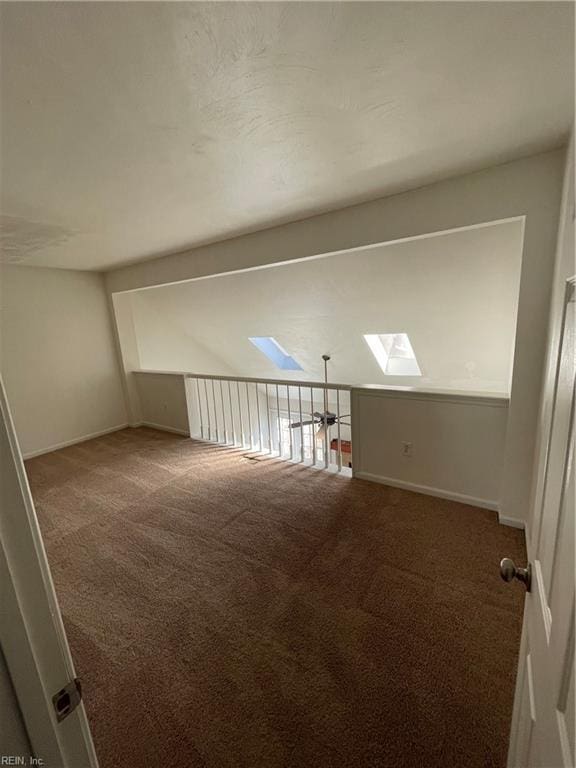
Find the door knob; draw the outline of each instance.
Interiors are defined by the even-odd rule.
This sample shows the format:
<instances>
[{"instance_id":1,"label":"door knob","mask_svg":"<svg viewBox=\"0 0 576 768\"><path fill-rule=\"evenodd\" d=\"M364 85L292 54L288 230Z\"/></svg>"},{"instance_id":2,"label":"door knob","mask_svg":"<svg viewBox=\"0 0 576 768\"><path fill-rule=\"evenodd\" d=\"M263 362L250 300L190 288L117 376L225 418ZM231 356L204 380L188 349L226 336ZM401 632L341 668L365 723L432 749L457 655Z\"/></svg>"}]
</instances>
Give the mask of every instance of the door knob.
<instances>
[{"instance_id":1,"label":"door knob","mask_svg":"<svg viewBox=\"0 0 576 768\"><path fill-rule=\"evenodd\" d=\"M524 583L527 592L531 592L531 566L529 563L526 568L517 568L513 560L509 558L503 558L500 563L500 573L501 577L504 581L509 582L515 578Z\"/></svg>"}]
</instances>

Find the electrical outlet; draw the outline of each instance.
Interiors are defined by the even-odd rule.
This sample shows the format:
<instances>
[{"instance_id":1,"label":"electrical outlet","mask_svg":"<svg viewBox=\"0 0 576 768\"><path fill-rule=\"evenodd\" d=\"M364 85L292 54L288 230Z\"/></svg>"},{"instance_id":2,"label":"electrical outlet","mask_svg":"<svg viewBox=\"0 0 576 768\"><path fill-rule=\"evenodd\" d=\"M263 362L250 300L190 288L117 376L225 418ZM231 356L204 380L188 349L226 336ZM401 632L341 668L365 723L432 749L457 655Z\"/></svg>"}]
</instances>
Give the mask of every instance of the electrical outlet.
<instances>
[{"instance_id":1,"label":"electrical outlet","mask_svg":"<svg viewBox=\"0 0 576 768\"><path fill-rule=\"evenodd\" d=\"M408 457L412 457L412 443L410 442L404 442L404 440L401 444L401 451L403 456Z\"/></svg>"}]
</instances>

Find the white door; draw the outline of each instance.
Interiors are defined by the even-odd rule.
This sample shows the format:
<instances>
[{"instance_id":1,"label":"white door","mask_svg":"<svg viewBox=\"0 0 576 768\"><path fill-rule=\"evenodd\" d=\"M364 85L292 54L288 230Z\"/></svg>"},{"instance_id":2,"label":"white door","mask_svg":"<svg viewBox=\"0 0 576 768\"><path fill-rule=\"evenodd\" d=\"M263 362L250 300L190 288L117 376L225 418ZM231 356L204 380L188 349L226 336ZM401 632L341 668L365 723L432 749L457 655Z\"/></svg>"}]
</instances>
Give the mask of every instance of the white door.
<instances>
[{"instance_id":1,"label":"white door","mask_svg":"<svg viewBox=\"0 0 576 768\"><path fill-rule=\"evenodd\" d=\"M575 518L574 458L575 311L575 286L574 279L566 281L564 299L559 310L562 314L557 357L554 376L549 439L542 457L541 485L535 517L527 531L528 556L531 567L531 591L527 594L508 762L509 768L568 768L575 765L574 612L575 586L574 556Z\"/></svg>"},{"instance_id":2,"label":"white door","mask_svg":"<svg viewBox=\"0 0 576 768\"><path fill-rule=\"evenodd\" d=\"M0 377L0 644L11 677L34 758L45 768L97 768L97 762L83 704L75 702L75 672L57 602L32 500L3 385ZM0 757L25 759L22 755L2 755L2 723L0 727ZM69 685L69 689L58 696Z\"/></svg>"}]
</instances>

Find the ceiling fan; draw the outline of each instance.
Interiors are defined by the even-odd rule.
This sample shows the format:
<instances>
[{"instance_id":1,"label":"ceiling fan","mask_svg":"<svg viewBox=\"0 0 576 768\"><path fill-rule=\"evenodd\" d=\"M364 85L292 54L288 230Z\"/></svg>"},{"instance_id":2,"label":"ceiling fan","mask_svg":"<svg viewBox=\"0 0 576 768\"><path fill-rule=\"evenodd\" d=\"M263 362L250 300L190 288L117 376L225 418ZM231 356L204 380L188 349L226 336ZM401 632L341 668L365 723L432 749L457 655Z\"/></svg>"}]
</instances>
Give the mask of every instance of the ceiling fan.
<instances>
[{"instance_id":1,"label":"ceiling fan","mask_svg":"<svg viewBox=\"0 0 576 768\"><path fill-rule=\"evenodd\" d=\"M315 434L316 439L324 440L326 439L329 428L339 423L341 425L350 426L350 423L342 420L349 417L351 414L338 415L328 410L328 392L326 388L324 391L324 412L314 411L313 418L309 420L292 423L290 428L301 428L305 426L318 424L318 428ZM324 362L325 385L328 385L328 374L327 367L330 356L326 354L321 356Z\"/></svg>"}]
</instances>

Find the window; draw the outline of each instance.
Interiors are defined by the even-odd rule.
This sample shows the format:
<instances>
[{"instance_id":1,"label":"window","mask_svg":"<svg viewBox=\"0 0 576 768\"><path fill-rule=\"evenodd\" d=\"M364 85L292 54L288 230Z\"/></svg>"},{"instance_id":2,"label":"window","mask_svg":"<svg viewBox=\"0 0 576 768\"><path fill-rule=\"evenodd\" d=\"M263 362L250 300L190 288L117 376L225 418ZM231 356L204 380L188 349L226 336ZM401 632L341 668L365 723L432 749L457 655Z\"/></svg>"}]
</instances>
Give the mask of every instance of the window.
<instances>
[{"instance_id":1,"label":"window","mask_svg":"<svg viewBox=\"0 0 576 768\"><path fill-rule=\"evenodd\" d=\"M303 370L296 360L288 354L274 338L270 337L249 337L250 342L255 346L271 361L279 368L285 370Z\"/></svg>"},{"instance_id":2,"label":"window","mask_svg":"<svg viewBox=\"0 0 576 768\"><path fill-rule=\"evenodd\" d=\"M394 333L392 334L365 334L364 337L379 365L385 375L408 376L422 376L421 372L407 333Z\"/></svg>"},{"instance_id":3,"label":"window","mask_svg":"<svg viewBox=\"0 0 576 768\"><path fill-rule=\"evenodd\" d=\"M292 419L288 419L287 413L280 411L280 418L281 439L282 449L282 455L290 456L290 445L292 445L293 456L299 458L303 449L303 456L305 461L312 461L313 457L313 443L316 433L316 425L306 425L302 427L292 428L290 423L299 418L296 414L292 413ZM324 462L324 442L316 438L316 458L318 464ZM271 408L271 422L277 433L278 411ZM304 412L302 417L306 419L312 418L312 415Z\"/></svg>"}]
</instances>

